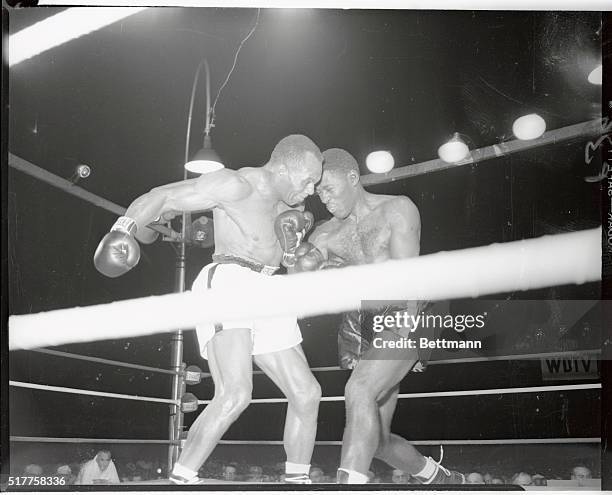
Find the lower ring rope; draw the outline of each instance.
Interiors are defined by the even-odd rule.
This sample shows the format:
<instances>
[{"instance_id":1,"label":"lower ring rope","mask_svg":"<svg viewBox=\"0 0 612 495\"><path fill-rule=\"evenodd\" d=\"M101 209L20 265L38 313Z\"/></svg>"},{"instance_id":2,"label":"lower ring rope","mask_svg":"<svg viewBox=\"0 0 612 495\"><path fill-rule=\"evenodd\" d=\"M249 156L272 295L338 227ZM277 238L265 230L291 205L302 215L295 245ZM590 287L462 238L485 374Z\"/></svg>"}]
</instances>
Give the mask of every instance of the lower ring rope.
<instances>
[{"instance_id":1,"label":"lower ring rope","mask_svg":"<svg viewBox=\"0 0 612 495\"><path fill-rule=\"evenodd\" d=\"M452 391L417 393L412 393L398 394L398 399L409 399L414 398L472 396L503 394L533 393L542 392L585 390L593 390L602 388L601 383L595 383L591 384L559 385L527 387L505 388L492 389ZM269 398L265 399L252 399L250 403L280 403L287 402L288 398ZM344 396L329 396L321 398L321 402L337 402L346 400ZM213 400L199 400L197 404L209 404Z\"/></svg>"},{"instance_id":2,"label":"lower ring rope","mask_svg":"<svg viewBox=\"0 0 612 495\"><path fill-rule=\"evenodd\" d=\"M9 381L9 385L14 387L34 389L64 393L84 395L103 397L111 398L132 400L171 404L176 405L180 402L168 399L138 396L105 392L79 389L30 383L15 381Z\"/></svg>"},{"instance_id":3,"label":"lower ring rope","mask_svg":"<svg viewBox=\"0 0 612 495\"><path fill-rule=\"evenodd\" d=\"M202 292L186 292L149 297L86 307L57 310L30 315L13 315L9 317L9 350L46 347L70 343L135 337L171 331L181 328L192 328L201 323L292 315L301 318L358 309L362 300L442 300L499 293L597 281L601 279L601 228L449 252L444 252L401 260L392 260L377 264L357 266L275 277L229 289L213 289ZM354 280L368 280L368 285L356 284Z\"/></svg>"}]
</instances>

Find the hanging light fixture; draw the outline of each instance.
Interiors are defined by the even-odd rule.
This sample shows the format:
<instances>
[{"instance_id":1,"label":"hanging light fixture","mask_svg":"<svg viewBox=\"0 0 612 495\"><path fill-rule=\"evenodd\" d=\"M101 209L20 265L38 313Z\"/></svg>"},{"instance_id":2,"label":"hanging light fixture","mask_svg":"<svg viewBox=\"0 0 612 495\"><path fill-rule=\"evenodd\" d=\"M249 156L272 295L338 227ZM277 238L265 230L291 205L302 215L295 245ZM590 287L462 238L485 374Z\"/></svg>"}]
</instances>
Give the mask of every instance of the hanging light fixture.
<instances>
[{"instance_id":1,"label":"hanging light fixture","mask_svg":"<svg viewBox=\"0 0 612 495\"><path fill-rule=\"evenodd\" d=\"M588 77L588 81L592 84L597 85L602 85L602 64L599 64L598 66L591 71Z\"/></svg>"},{"instance_id":2,"label":"hanging light fixture","mask_svg":"<svg viewBox=\"0 0 612 495\"><path fill-rule=\"evenodd\" d=\"M193 83L189 108L185 154L185 169L190 172L202 174L208 173L225 168L219 156L213 148L210 133L213 124L211 122L210 87L210 70L206 59L204 59L197 68ZM199 78L202 68L205 68L206 86L206 113L203 144L201 149L197 151L191 160L189 160L189 146L191 130L191 126L195 96Z\"/></svg>"},{"instance_id":3,"label":"hanging light fixture","mask_svg":"<svg viewBox=\"0 0 612 495\"><path fill-rule=\"evenodd\" d=\"M546 131L546 123L544 119L536 113L525 115L515 120L512 127L512 131L517 138L521 140L531 140L539 137Z\"/></svg>"},{"instance_id":4,"label":"hanging light fixture","mask_svg":"<svg viewBox=\"0 0 612 495\"><path fill-rule=\"evenodd\" d=\"M460 137L459 133L455 132L450 140L446 143L439 147L438 152L439 158L448 163L455 163L460 161L467 157L469 153L469 149L465 142Z\"/></svg>"},{"instance_id":5,"label":"hanging light fixture","mask_svg":"<svg viewBox=\"0 0 612 495\"><path fill-rule=\"evenodd\" d=\"M366 158L366 165L369 170L374 173L387 173L393 168L395 163L393 156L389 151L382 150L371 152Z\"/></svg>"}]
</instances>

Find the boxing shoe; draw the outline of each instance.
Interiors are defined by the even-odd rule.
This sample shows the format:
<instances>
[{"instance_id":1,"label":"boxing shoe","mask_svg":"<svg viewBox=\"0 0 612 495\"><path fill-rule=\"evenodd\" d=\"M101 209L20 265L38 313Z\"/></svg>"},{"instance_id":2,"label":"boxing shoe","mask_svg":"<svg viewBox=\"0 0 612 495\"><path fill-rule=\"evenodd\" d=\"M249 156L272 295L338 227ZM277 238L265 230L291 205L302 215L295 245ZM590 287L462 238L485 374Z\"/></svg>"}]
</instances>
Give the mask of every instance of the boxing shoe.
<instances>
[{"instance_id":1,"label":"boxing shoe","mask_svg":"<svg viewBox=\"0 0 612 495\"><path fill-rule=\"evenodd\" d=\"M203 484L205 481L197 476L190 478L186 478L176 474L172 473L168 476L171 483L179 485L188 485Z\"/></svg>"},{"instance_id":2,"label":"boxing shoe","mask_svg":"<svg viewBox=\"0 0 612 495\"><path fill-rule=\"evenodd\" d=\"M285 474L283 479L284 483L295 484L313 484L308 474L297 473L295 474Z\"/></svg>"}]
</instances>

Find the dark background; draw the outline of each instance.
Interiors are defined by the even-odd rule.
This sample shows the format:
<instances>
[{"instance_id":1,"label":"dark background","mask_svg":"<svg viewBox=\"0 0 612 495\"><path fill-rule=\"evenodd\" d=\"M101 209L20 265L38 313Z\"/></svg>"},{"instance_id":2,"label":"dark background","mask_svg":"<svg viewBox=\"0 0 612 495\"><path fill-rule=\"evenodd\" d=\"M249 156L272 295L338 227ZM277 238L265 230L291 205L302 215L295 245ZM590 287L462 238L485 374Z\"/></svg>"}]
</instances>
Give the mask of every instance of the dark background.
<instances>
[{"instance_id":1,"label":"dark background","mask_svg":"<svg viewBox=\"0 0 612 495\"><path fill-rule=\"evenodd\" d=\"M322 148L345 147L362 165L370 150L389 149L399 167L435 158L439 146L459 130L473 149L512 139L511 122L524 113L539 112L550 130L600 117L601 87L589 84L585 78L601 57L601 17L598 13L365 11L262 9L255 32L242 49L236 67L217 104L214 146L230 169L264 164L277 140L290 133L305 133ZM9 73L8 151L67 179L79 162L92 166L92 175L78 185L124 206L152 187L181 179L189 97L195 69L204 56L211 66L213 97L226 76L238 45L256 21L256 9L150 9L14 66ZM409 195L419 208L422 220L422 254L591 228L600 224L600 184L585 182L584 176L598 174L601 162L584 163L585 137L481 163L369 188L372 192ZM99 241L112 224L115 216L10 168L7 189L9 314L22 314L172 292L174 281L174 245L162 242L143 247L139 266L117 280L102 277L93 267L92 256ZM400 401L393 429L415 439L599 437L599 393L571 392ZM10 434L116 438L165 438L168 408L163 405L10 388ZM169 377L22 351L9 354L11 380L169 398ZM402 385L402 392L540 385L539 361L512 362L432 366L424 375L411 375ZM143 338L63 346L59 350L166 368L170 363L170 336L166 334ZM226 435L234 439L281 439L284 406L252 405ZM335 366L335 316L302 321L305 351L313 366ZM599 283L496 296L502 299L599 299ZM495 330L506 337L504 346L489 346L487 354L505 354L518 349L531 330L529 314ZM343 422L343 403L322 403L318 439L339 440ZM9 11L10 34L60 10L41 8ZM582 339L583 321L570 330L570 348L596 348L599 328L594 317L591 337ZM212 251L189 247L187 285L210 259ZM345 372L319 374L324 395L342 395ZM198 148L203 125L204 87L199 90L191 149ZM198 355L194 335L186 333L185 362L206 368ZM254 397L277 397L279 392L266 378L257 376ZM307 201L318 220L328 216L316 197ZM210 384L202 384L193 390L199 398L210 398Z\"/></svg>"}]
</instances>

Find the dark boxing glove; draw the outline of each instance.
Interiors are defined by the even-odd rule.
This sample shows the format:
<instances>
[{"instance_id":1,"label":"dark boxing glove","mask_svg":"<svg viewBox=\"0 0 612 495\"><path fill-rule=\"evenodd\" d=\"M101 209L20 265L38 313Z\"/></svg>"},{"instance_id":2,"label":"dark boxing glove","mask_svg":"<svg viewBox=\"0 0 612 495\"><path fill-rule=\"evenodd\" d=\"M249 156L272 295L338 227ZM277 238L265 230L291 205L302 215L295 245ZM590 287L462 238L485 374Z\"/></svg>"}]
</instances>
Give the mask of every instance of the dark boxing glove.
<instances>
[{"instance_id":1,"label":"dark boxing glove","mask_svg":"<svg viewBox=\"0 0 612 495\"><path fill-rule=\"evenodd\" d=\"M278 215L274 224L274 230L283 251L283 255L282 264L286 267L291 267L295 265L295 251L298 247L303 239L314 223L314 216L309 212L302 212L298 210L288 210Z\"/></svg>"},{"instance_id":2,"label":"dark boxing glove","mask_svg":"<svg viewBox=\"0 0 612 495\"><path fill-rule=\"evenodd\" d=\"M99 272L108 277L115 278L125 273L135 266L138 262L140 257L140 250L139 245L134 236L137 226L134 220L128 217L120 217L115 223L108 234L106 234L99 244L94 255L94 265Z\"/></svg>"},{"instance_id":3,"label":"dark boxing glove","mask_svg":"<svg viewBox=\"0 0 612 495\"><path fill-rule=\"evenodd\" d=\"M322 252L312 244L309 242L303 242L295 251L295 272L313 271L322 268L326 260Z\"/></svg>"}]
</instances>

